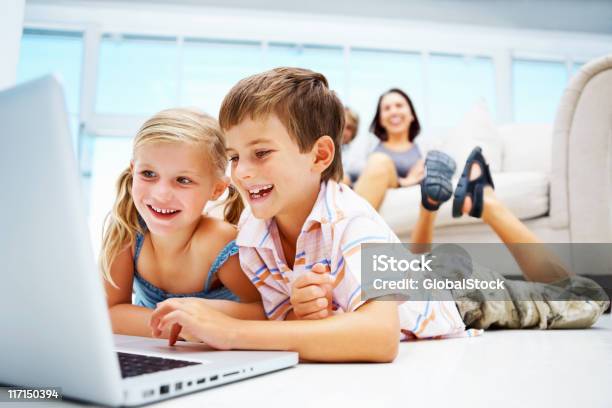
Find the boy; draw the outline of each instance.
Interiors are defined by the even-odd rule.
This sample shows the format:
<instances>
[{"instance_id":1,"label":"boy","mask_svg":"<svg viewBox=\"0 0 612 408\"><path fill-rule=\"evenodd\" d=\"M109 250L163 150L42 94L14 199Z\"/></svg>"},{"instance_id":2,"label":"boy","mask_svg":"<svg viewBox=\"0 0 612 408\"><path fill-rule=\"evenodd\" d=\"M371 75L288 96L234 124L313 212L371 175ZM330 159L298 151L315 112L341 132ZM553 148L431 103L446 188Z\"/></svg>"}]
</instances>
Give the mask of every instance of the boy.
<instances>
[{"instance_id":1,"label":"boy","mask_svg":"<svg viewBox=\"0 0 612 408\"><path fill-rule=\"evenodd\" d=\"M248 321L234 319L202 302L186 300L160 304L154 325L165 315L165 324L180 323L184 332L218 348L283 349L297 350L303 359L322 361L363 361L390 362L396 357L402 327L413 325L425 308L424 302L415 302L414 309L399 315L397 301L360 301L360 244L366 242L400 242L372 207L347 187L337 183L343 176L340 151L344 117L343 105L329 88L323 75L297 68L280 68L241 80L224 99L220 113L220 123L226 134L233 182L250 208L242 216L238 241L242 268L261 292L266 321ZM465 327L453 302L439 302L435 307L447 309L420 331L424 336L464 332ZM321 263L329 274L317 274L319 279L298 279L312 271L312 265ZM296 308L300 313L293 312L291 294L298 289L307 294ZM320 288L312 283L332 286L330 299L326 299ZM310 315L307 310L324 305L323 310ZM308 320L324 317L329 313L334 315L317 321Z\"/></svg>"},{"instance_id":2,"label":"boy","mask_svg":"<svg viewBox=\"0 0 612 408\"><path fill-rule=\"evenodd\" d=\"M361 271L360 244L367 242L398 243L398 239L371 206L339 181L343 176L340 152L344 115L342 104L328 86L324 76L305 69L279 68L241 80L225 97L220 112L220 123L226 134L233 182L250 208L241 216L238 239L241 267L261 293L263 309L257 305L226 304L222 307L194 299L173 299L160 303L151 321L155 335L172 326L175 338L180 329L182 337L199 339L218 349L298 350L301 359L333 362L350 361L391 362L397 354L399 339L409 337L459 336L465 333L465 324L454 301L399 302L384 300L361 300ZM414 229L413 243L431 242L435 212L421 208L421 216ZM432 203L425 207L436 208L449 197L424 197ZM471 210L467 201L463 212ZM258 321L240 319L267 319Z\"/></svg>"}]
</instances>

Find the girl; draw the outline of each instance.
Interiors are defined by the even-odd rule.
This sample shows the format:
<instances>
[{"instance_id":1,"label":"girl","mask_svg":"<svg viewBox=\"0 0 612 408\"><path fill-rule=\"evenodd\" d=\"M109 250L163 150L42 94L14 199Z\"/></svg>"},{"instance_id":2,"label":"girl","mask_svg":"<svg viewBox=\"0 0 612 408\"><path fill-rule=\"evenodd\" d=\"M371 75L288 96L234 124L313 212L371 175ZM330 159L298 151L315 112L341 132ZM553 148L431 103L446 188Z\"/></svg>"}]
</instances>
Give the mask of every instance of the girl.
<instances>
[{"instance_id":1,"label":"girl","mask_svg":"<svg viewBox=\"0 0 612 408\"><path fill-rule=\"evenodd\" d=\"M226 222L202 214L208 200L216 200L228 186L228 179L224 174L227 162L224 137L216 121L207 115L186 109L169 109L156 114L140 128L133 142L133 157L129 166L121 173L117 185L117 198L105 225L100 262L105 281L107 300L114 332L120 334L150 336L149 319L158 302L174 297L193 297L254 302L260 298L258 292L240 269L235 241L237 219L243 204L238 194L232 187L224 215ZM260 318L261 308L255 303L252 312L243 317L252 319ZM221 302L221 308L231 309L234 302Z\"/></svg>"},{"instance_id":2,"label":"girl","mask_svg":"<svg viewBox=\"0 0 612 408\"><path fill-rule=\"evenodd\" d=\"M361 168L360 157L358 157L358 152L355 150L356 146L354 141L359 129L359 116L354 110L347 106L344 106L344 118L345 116L344 126L342 134L341 155L344 173L343 180L344 183L351 186L353 182L357 180Z\"/></svg>"}]
</instances>

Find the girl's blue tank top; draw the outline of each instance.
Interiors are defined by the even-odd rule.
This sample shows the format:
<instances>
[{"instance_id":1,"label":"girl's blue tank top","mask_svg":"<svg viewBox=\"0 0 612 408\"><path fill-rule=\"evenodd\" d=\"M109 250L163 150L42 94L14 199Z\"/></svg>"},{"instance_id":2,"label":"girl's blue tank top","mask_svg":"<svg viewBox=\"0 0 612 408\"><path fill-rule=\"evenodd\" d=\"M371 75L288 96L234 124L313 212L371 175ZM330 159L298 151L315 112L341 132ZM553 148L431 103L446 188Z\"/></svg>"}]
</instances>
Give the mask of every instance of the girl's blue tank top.
<instances>
[{"instance_id":1,"label":"girl's blue tank top","mask_svg":"<svg viewBox=\"0 0 612 408\"><path fill-rule=\"evenodd\" d=\"M164 291L146 280L138 273L136 266L144 241L144 235L139 233L136 238L134 257L134 271L133 290L135 295L134 300L134 304L154 309L158 303L170 298L179 297L196 297L210 299L221 299L238 301L238 297L232 293L229 289L224 286L210 290L210 286L216 273L223 264L231 257L238 253L238 247L234 239L226 245L217 256L208 273L207 278L202 291L185 294L175 294Z\"/></svg>"}]
</instances>

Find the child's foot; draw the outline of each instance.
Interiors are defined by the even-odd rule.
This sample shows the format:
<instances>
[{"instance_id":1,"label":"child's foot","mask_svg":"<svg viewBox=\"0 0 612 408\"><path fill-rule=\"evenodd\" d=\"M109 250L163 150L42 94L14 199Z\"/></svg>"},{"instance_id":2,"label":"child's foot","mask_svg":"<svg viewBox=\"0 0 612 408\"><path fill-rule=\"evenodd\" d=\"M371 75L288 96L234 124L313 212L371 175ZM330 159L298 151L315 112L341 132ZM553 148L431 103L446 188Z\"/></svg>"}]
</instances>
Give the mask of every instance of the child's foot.
<instances>
[{"instance_id":1,"label":"child's foot","mask_svg":"<svg viewBox=\"0 0 612 408\"><path fill-rule=\"evenodd\" d=\"M496 196L495 191L490 185L486 185L483 190L483 207L482 218L485 218L488 208L498 203L498 200ZM477 163L473 163L470 169L469 180L471 181L475 180L481 176L482 172L481 168ZM472 209L472 198L468 194L465 198L462 209L462 214L469 214Z\"/></svg>"},{"instance_id":2,"label":"child's foot","mask_svg":"<svg viewBox=\"0 0 612 408\"><path fill-rule=\"evenodd\" d=\"M427 156L425 162L425 176L420 184L422 200L421 201L423 207L429 211L437 211L441 204L449 200L452 195L452 186L451 179L456 167L454 160L449 156L439 151L430 151Z\"/></svg>"},{"instance_id":3,"label":"child's foot","mask_svg":"<svg viewBox=\"0 0 612 408\"><path fill-rule=\"evenodd\" d=\"M473 217L479 218L482 217L485 204L485 195L488 201L496 198L493 192L494 184L489 169L480 147L476 147L469 155L463 171L455 190L453 204L453 217L457 218L466 213Z\"/></svg>"}]
</instances>

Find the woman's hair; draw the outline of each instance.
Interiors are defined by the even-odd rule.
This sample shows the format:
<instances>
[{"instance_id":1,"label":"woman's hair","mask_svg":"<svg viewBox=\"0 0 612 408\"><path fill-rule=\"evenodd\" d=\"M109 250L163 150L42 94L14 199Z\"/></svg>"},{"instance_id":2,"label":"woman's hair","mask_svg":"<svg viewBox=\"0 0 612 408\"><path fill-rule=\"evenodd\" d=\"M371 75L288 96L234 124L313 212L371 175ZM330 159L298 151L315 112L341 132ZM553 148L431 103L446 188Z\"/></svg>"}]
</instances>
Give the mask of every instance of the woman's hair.
<instances>
[{"instance_id":1,"label":"woman's hair","mask_svg":"<svg viewBox=\"0 0 612 408\"><path fill-rule=\"evenodd\" d=\"M354 140L358 132L359 128L359 116L356 111L345 105L344 109L345 115L347 115L353 123L354 125L354 131L353 133L350 141ZM345 120L345 122L345 127L347 124Z\"/></svg>"},{"instance_id":2,"label":"woman's hair","mask_svg":"<svg viewBox=\"0 0 612 408\"><path fill-rule=\"evenodd\" d=\"M212 167L218 177L223 177L228 163L225 147L225 139L217 121L208 115L191 109L178 108L165 110L158 113L145 122L137 133L133 141L133 155L142 145L156 143L188 143L202 150L203 154ZM133 201L132 194L133 173L131 167L127 167L121 173L117 182L117 194L115 202L111 211L106 218L104 227L102 249L100 257L100 267L105 278L112 284L116 286L110 275L110 268L119 253L125 248L133 246L137 233L145 233L139 221L139 216ZM224 212L225 220L236 225L243 207L242 200L234 188L230 188L230 192Z\"/></svg>"},{"instance_id":3,"label":"woman's hair","mask_svg":"<svg viewBox=\"0 0 612 408\"><path fill-rule=\"evenodd\" d=\"M411 110L414 119L413 120L409 127L408 133L408 137L411 142L419 135L421 128L419 120L411 100L407 94L398 88L392 88L380 96L377 104L377 108L375 116L370 125L370 131L378 137L383 142L387 140L388 136L385 128L380 123L380 112L382 99L387 95L391 93L396 93L402 96L407 102Z\"/></svg>"}]
</instances>

